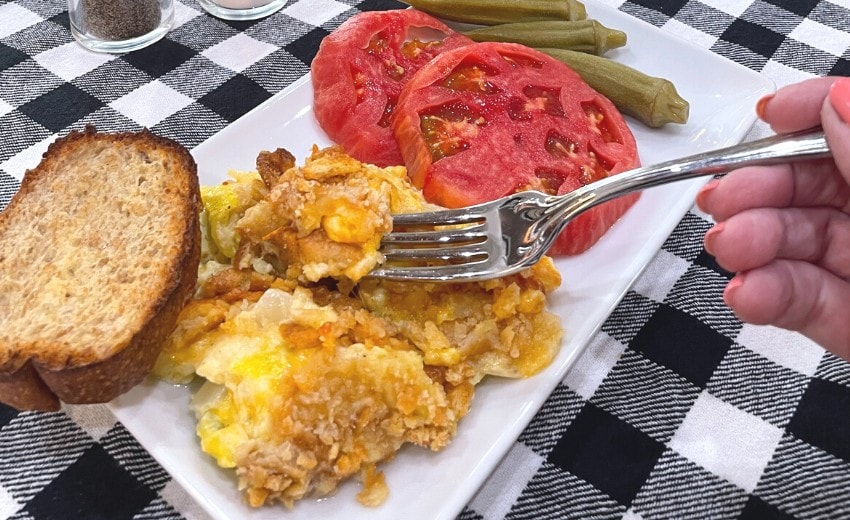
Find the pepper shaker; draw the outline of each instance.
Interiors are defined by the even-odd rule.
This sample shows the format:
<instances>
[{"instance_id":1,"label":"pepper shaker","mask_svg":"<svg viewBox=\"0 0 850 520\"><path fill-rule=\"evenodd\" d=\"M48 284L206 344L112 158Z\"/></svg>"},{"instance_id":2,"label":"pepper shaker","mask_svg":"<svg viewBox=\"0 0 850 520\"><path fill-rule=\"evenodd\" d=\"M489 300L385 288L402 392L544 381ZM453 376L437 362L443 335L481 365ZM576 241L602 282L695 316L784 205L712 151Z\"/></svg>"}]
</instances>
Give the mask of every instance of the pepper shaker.
<instances>
[{"instance_id":1,"label":"pepper shaker","mask_svg":"<svg viewBox=\"0 0 850 520\"><path fill-rule=\"evenodd\" d=\"M174 18L174 0L68 0L69 14L71 31L76 40L85 47L96 52L125 53L147 46L161 39L171 29Z\"/></svg>"}]
</instances>

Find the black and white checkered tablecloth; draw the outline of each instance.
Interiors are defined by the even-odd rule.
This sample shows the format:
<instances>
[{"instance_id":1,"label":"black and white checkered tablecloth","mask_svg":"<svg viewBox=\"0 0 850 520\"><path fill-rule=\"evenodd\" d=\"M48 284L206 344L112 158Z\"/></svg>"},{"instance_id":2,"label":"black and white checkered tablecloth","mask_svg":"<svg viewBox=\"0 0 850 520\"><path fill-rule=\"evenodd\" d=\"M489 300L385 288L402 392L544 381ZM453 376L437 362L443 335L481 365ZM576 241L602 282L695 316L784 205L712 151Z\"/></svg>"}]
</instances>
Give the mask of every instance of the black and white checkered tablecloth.
<instances>
[{"instance_id":1,"label":"black and white checkered tablecloth","mask_svg":"<svg viewBox=\"0 0 850 520\"><path fill-rule=\"evenodd\" d=\"M702 248L702 236L711 224L696 211L687 214L593 341L481 490L460 515L462 519L537 518L850 518L850 366L800 336L775 329L741 324L723 304L720 291L729 277ZM257 22L227 22L205 15L195 0L177 1L177 24L164 41L121 57L84 52L71 38L65 0L0 0L0 208L16 190L25 168L32 167L55 136L91 122L104 131L145 127L194 147L306 73L321 38L357 11L401 7L389 0L293 0L279 13ZM0 405L0 518L29 519L153 519L206 518L204 513L103 406L69 407L58 413L19 413ZM758 71L782 85L816 75L850 75L850 0L603 0L607 4ZM766 131L757 126L750 137Z\"/></svg>"}]
</instances>

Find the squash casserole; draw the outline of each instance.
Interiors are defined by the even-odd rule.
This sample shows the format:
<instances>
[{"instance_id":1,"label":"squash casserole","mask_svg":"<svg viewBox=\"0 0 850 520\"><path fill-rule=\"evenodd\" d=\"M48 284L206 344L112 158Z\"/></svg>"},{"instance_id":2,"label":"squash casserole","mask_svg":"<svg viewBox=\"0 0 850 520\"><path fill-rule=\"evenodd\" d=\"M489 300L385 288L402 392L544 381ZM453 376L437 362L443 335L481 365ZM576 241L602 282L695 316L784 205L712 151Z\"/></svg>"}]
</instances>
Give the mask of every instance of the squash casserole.
<instances>
[{"instance_id":1,"label":"squash casserole","mask_svg":"<svg viewBox=\"0 0 850 520\"><path fill-rule=\"evenodd\" d=\"M343 480L354 476L364 484L357 498L365 505L379 505L390 491L378 467L407 443L438 451L449 443L472 402L475 385L488 375L517 378L533 375L550 363L559 348L562 332L558 318L546 310L546 295L560 285L560 276L549 258L522 273L489 282L435 284L383 281L363 277L383 260L379 251L381 236L392 229L392 214L428 209L421 193L408 182L404 167L380 168L358 162L335 147L314 150L302 167L284 149L260 154L256 172L231 172L231 179L221 185L203 187L203 251L195 297L183 311L155 369L156 375L173 382L197 382L192 400L202 449L225 468L234 468L238 483L252 507L279 502L291 508L298 499L331 495Z\"/></svg>"}]
</instances>

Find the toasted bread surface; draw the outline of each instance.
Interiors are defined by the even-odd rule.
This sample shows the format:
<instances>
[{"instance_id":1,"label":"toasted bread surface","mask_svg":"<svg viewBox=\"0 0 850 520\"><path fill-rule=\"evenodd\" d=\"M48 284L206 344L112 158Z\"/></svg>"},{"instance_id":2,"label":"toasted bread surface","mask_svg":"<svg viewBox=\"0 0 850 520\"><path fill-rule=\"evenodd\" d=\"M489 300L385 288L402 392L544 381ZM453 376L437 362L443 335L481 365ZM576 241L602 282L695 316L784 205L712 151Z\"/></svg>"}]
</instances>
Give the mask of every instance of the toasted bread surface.
<instances>
[{"instance_id":1,"label":"toasted bread surface","mask_svg":"<svg viewBox=\"0 0 850 520\"><path fill-rule=\"evenodd\" d=\"M147 375L179 312L194 289L200 252L199 212L201 207L196 165L188 151L176 142L145 132L102 134L90 127L81 132L73 132L52 144L37 167L26 172L20 189L0 216L0 400L20 409L57 409L60 400L70 403L107 402L135 385Z\"/></svg>"}]
</instances>

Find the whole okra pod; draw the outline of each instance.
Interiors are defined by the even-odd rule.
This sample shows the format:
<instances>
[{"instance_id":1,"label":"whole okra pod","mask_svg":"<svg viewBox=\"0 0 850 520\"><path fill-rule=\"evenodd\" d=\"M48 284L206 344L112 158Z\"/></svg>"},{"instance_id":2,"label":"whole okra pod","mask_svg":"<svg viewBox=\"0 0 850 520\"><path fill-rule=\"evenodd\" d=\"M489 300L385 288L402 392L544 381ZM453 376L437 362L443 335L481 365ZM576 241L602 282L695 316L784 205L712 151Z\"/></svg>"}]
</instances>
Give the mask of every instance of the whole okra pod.
<instances>
[{"instance_id":1,"label":"whole okra pod","mask_svg":"<svg viewBox=\"0 0 850 520\"><path fill-rule=\"evenodd\" d=\"M452 21L474 24L489 25L517 22L551 20L581 20L586 18L586 10L584 4L577 0L525 0L521 1L511 0L402 0L410 6L439 18Z\"/></svg>"},{"instance_id":2,"label":"whole okra pod","mask_svg":"<svg viewBox=\"0 0 850 520\"><path fill-rule=\"evenodd\" d=\"M532 47L566 49L598 55L602 55L611 49L625 46L627 39L626 33L605 26L596 20L585 19L583 20L552 20L501 24L464 31L463 33L474 41L512 42Z\"/></svg>"},{"instance_id":3,"label":"whole okra pod","mask_svg":"<svg viewBox=\"0 0 850 520\"><path fill-rule=\"evenodd\" d=\"M637 119L648 126L656 128L668 123L686 123L689 115L689 103L679 95L673 83L666 79L648 75L624 64L599 56L562 49L540 48L537 49L563 62L578 73L585 82L612 101L620 111Z\"/></svg>"}]
</instances>

